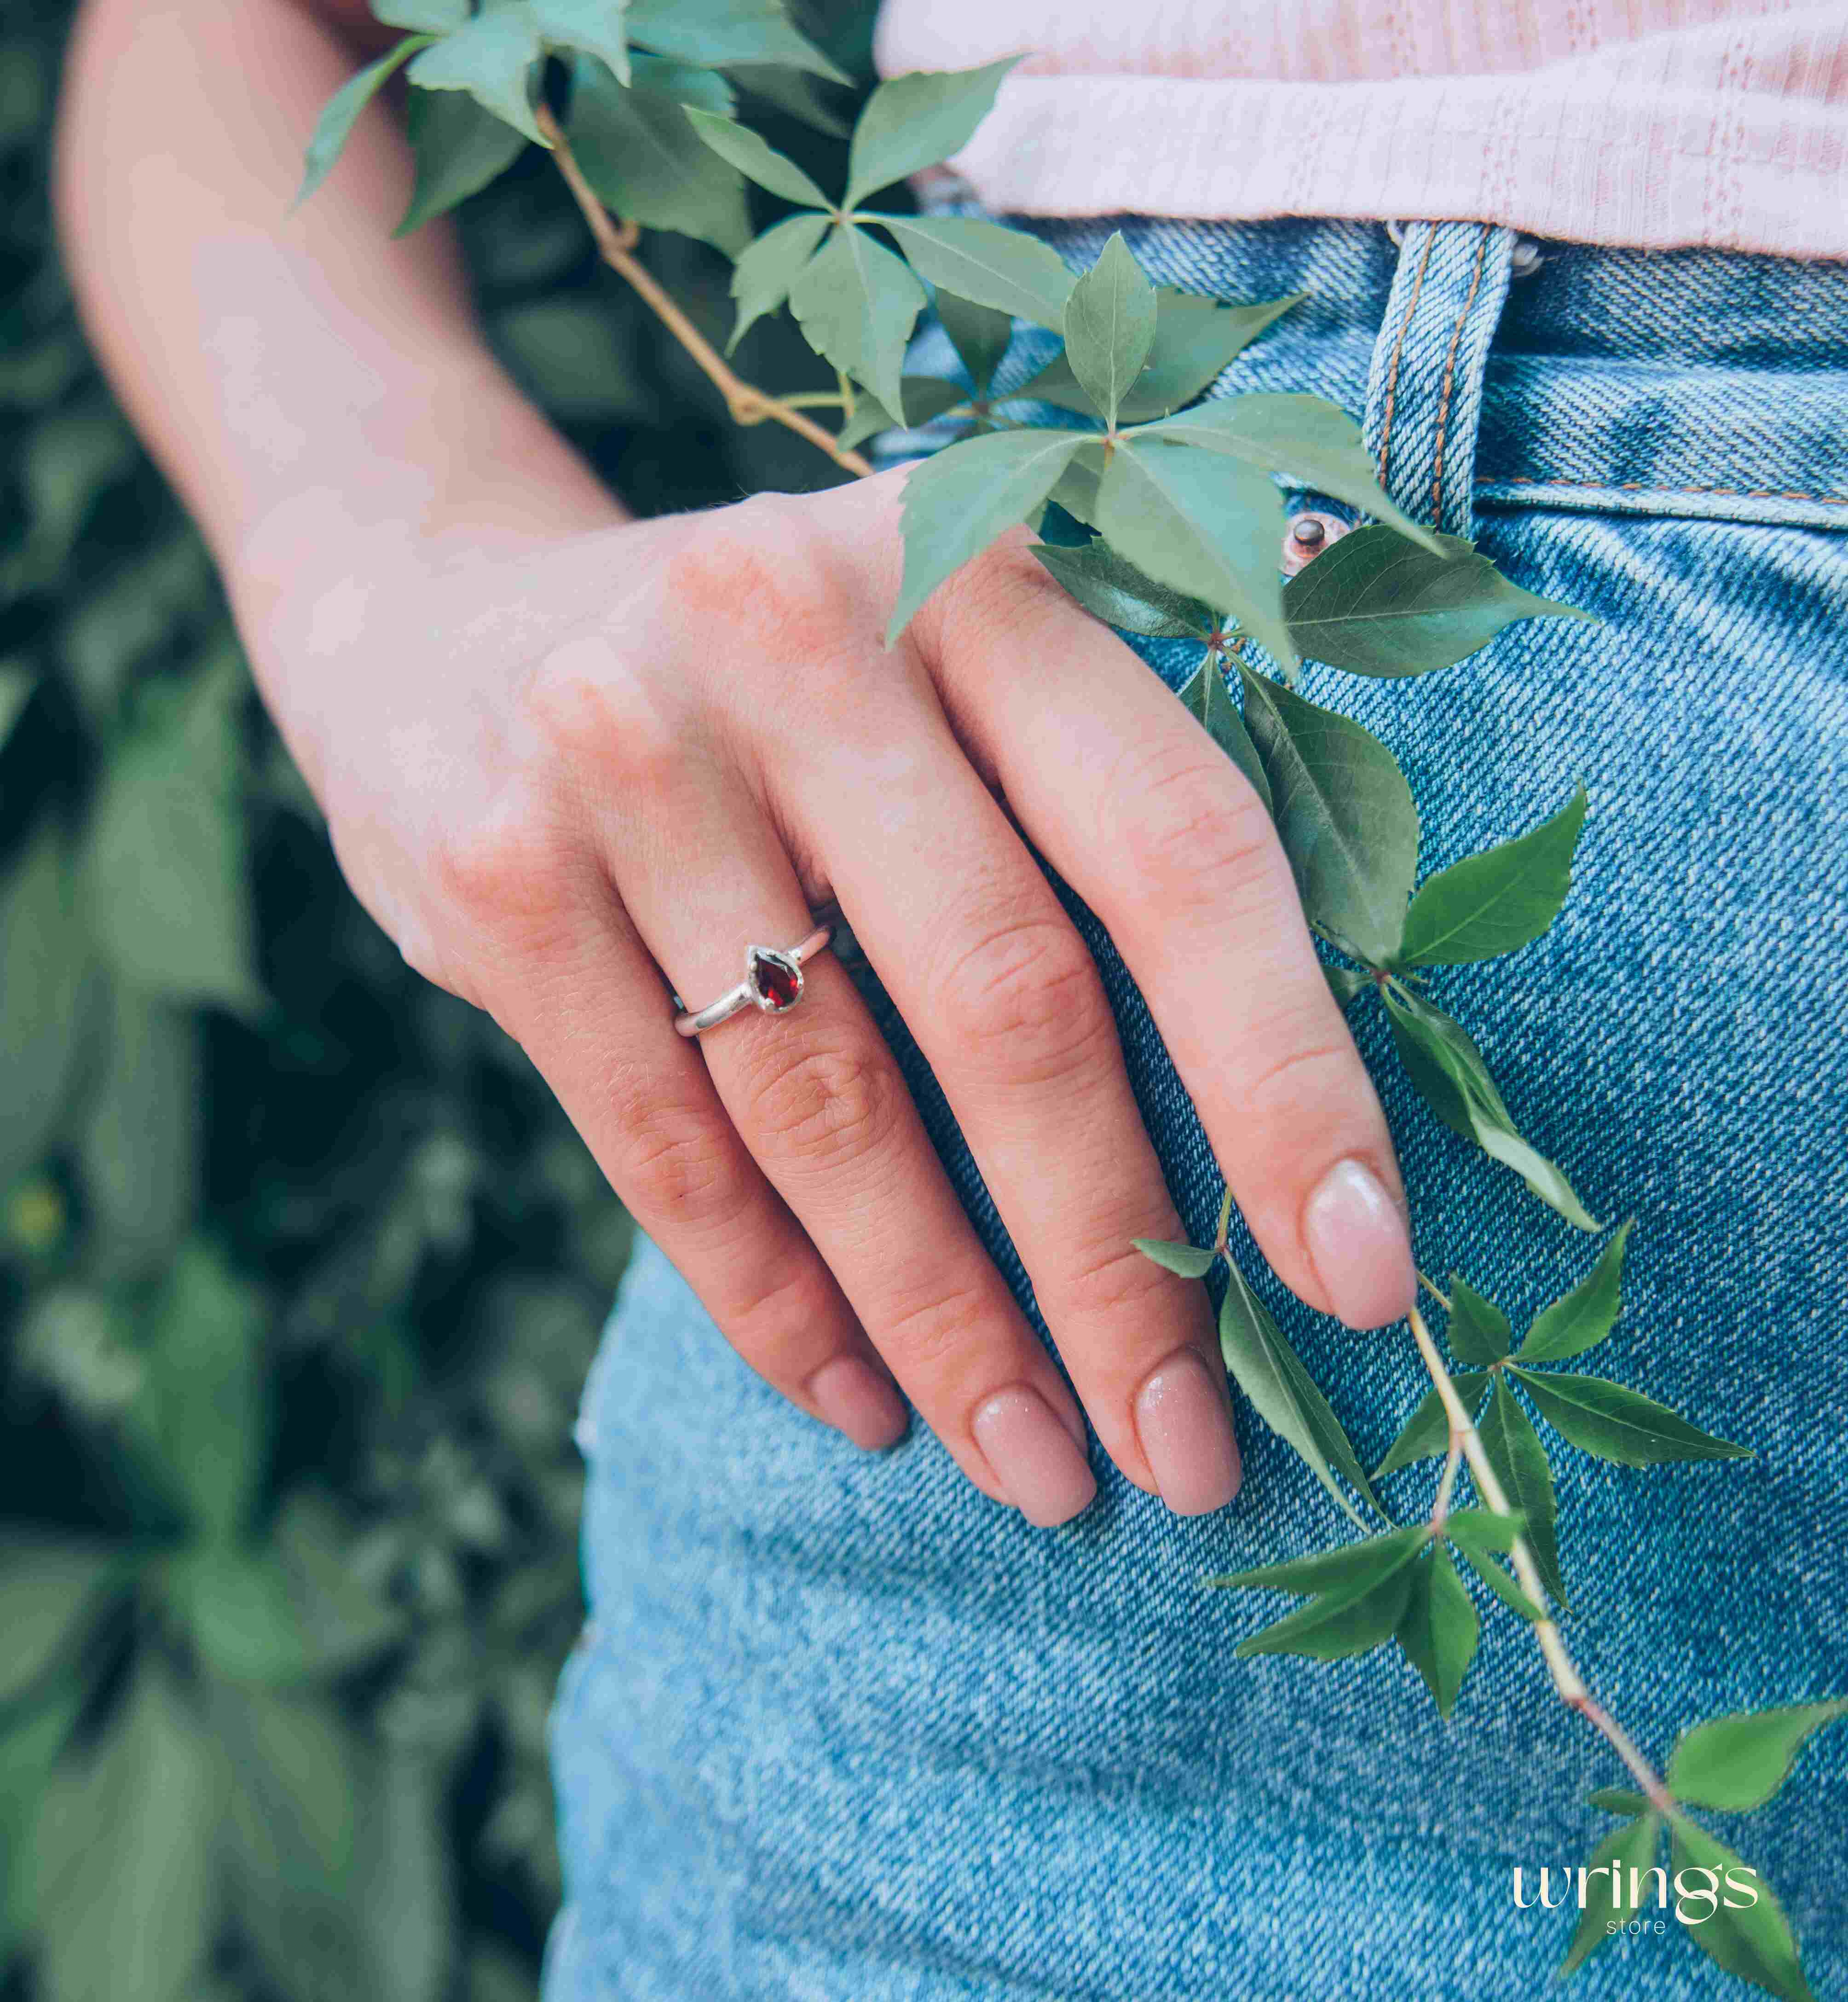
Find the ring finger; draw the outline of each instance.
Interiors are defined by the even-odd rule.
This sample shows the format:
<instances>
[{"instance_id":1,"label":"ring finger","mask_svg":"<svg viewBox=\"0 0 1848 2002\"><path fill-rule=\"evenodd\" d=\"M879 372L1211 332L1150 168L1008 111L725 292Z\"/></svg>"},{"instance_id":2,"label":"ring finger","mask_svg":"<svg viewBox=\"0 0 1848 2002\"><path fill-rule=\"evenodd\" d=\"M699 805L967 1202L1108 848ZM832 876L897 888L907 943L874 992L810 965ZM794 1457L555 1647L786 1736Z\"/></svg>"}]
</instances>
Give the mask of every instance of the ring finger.
<instances>
[{"instance_id":1,"label":"ring finger","mask_svg":"<svg viewBox=\"0 0 1848 2002\"><path fill-rule=\"evenodd\" d=\"M805 964L800 1006L772 1016L748 1010L699 1038L717 1091L750 1151L807 1230L885 1361L926 1421L978 1487L1042 1525L1065 1521L1086 1505L1095 1491L1076 1404L970 1226L936 1156L891 1052L838 961L824 951ZM670 805L673 853L662 854L661 800L649 812L648 868L615 868L619 892L649 948L692 1010L704 1006L739 981L749 943L786 949L811 931L813 919L795 871L761 809L717 769L696 759L682 769Z\"/></svg>"}]
</instances>

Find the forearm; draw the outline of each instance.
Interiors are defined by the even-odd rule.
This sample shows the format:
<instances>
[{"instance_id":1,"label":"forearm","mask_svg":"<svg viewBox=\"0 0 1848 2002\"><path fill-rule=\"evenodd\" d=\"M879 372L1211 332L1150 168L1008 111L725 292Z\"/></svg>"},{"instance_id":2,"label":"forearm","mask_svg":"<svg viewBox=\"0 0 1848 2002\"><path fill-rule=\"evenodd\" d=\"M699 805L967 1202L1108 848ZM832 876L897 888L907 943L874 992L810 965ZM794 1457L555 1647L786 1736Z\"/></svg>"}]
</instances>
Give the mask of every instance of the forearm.
<instances>
[{"instance_id":1,"label":"forearm","mask_svg":"<svg viewBox=\"0 0 1848 2002\"><path fill-rule=\"evenodd\" d=\"M66 257L92 340L125 406L212 543L272 704L312 765L324 753L300 723L301 696L286 685L291 650L264 644L275 622L292 620L340 580L396 562L441 561L446 538L508 547L621 519L617 504L493 362L474 326L452 232L440 223L396 241L389 229L409 197L412 164L392 113L375 105L363 118L337 170L314 200L291 215L305 141L322 103L354 68L356 55L327 23L283 0L90 0L73 39L61 124L58 202Z\"/></svg>"}]
</instances>

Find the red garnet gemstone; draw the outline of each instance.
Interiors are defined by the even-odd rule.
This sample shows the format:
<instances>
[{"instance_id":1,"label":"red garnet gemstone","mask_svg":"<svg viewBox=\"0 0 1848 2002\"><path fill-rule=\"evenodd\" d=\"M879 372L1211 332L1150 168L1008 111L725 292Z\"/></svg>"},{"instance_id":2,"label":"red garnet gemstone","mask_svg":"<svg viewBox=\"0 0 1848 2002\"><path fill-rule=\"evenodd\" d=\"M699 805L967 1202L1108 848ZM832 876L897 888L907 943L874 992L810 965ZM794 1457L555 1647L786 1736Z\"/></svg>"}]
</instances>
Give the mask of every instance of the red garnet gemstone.
<instances>
[{"instance_id":1,"label":"red garnet gemstone","mask_svg":"<svg viewBox=\"0 0 1848 2002\"><path fill-rule=\"evenodd\" d=\"M751 986L764 1006L773 1013L792 1007L799 997L801 983L800 971L793 963L783 955L754 948L751 955L750 978Z\"/></svg>"}]
</instances>

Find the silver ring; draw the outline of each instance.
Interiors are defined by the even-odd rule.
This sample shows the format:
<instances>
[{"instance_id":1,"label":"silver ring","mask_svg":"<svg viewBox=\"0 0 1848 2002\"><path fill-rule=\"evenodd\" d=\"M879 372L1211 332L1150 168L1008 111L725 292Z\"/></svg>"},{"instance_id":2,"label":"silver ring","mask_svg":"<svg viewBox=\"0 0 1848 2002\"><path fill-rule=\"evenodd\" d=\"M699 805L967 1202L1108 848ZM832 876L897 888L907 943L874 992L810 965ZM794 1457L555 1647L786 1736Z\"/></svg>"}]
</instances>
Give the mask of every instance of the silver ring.
<instances>
[{"instance_id":1,"label":"silver ring","mask_svg":"<svg viewBox=\"0 0 1848 2002\"><path fill-rule=\"evenodd\" d=\"M699 1010L677 1012L674 1025L682 1037L695 1038L749 1006L769 1013L786 1013L798 1003L804 989L804 962L828 946L833 928L825 923L812 931L797 944L786 950L751 945L747 950L744 978L715 1001ZM682 1006L678 996L674 997L677 1010Z\"/></svg>"}]
</instances>

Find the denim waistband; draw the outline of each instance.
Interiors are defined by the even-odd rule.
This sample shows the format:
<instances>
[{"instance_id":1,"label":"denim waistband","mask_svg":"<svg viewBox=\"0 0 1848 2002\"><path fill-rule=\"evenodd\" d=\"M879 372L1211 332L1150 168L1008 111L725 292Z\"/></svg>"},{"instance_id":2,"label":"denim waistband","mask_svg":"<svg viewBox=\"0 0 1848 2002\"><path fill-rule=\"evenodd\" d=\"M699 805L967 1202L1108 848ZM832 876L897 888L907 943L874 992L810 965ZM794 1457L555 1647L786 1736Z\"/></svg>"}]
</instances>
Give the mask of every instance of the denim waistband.
<instances>
[{"instance_id":1,"label":"denim waistband","mask_svg":"<svg viewBox=\"0 0 1848 2002\"><path fill-rule=\"evenodd\" d=\"M1156 280L1226 299L1251 300L1301 291L1308 296L1233 365L1224 390L1312 388L1362 416L1395 497L1420 517L1466 533L1472 508L1532 506L1848 528L1848 266L1696 249L1659 253L1547 243L1518 256L1512 230L1470 223L1384 225L1316 220L1226 223L1120 217L1075 221L1009 218L1083 264L1117 228ZM1394 469L1396 438L1411 435L1415 473ZM1414 324L1443 337L1396 345L1392 330Z\"/></svg>"}]
</instances>

